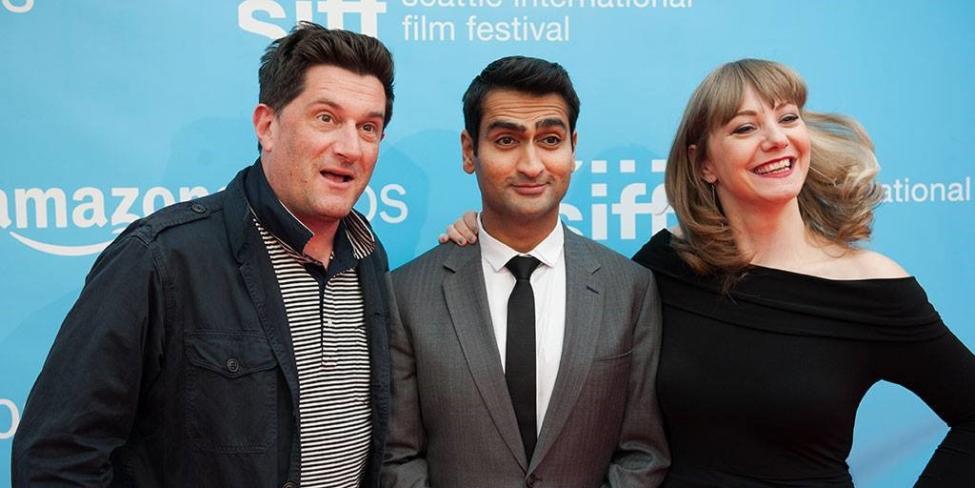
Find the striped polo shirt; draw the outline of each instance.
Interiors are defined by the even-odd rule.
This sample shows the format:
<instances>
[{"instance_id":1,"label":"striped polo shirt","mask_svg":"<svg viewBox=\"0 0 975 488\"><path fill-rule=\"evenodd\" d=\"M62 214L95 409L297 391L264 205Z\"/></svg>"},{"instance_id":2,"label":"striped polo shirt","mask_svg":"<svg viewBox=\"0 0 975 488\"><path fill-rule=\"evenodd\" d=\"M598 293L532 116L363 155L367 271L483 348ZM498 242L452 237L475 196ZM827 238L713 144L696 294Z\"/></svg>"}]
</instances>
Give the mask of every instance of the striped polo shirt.
<instances>
[{"instance_id":1,"label":"striped polo shirt","mask_svg":"<svg viewBox=\"0 0 975 488\"><path fill-rule=\"evenodd\" d=\"M312 235L271 193L262 172L254 172L257 180L249 190L258 194L259 204L251 199L253 219L269 255L279 286L291 334L298 376L299 396L300 485L304 488L321 487L358 488L369 455L371 438L370 361L365 322L365 304L356 269L357 263L376 250L376 241L363 216L353 211L340 222L333 244L333 253L328 267L296 250L303 248Z\"/></svg>"}]
</instances>

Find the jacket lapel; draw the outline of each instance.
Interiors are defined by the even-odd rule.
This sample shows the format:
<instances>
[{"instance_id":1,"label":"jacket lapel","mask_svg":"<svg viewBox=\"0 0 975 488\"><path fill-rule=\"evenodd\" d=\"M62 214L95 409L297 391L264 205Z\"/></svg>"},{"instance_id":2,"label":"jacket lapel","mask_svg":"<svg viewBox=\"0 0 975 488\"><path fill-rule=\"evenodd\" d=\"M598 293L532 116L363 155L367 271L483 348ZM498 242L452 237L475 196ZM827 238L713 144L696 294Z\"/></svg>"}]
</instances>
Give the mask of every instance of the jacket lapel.
<instances>
[{"instance_id":1,"label":"jacket lapel","mask_svg":"<svg viewBox=\"0 0 975 488\"><path fill-rule=\"evenodd\" d=\"M377 248L370 255L359 261L357 270L365 304L365 318L367 330L367 342L370 357L372 442L371 450L361 486L366 487L378 486L378 474L381 469L383 446L388 430L390 390L390 348L387 330L387 289L389 276L385 268L386 260L383 249L377 244Z\"/></svg>"},{"instance_id":2,"label":"jacket lapel","mask_svg":"<svg viewBox=\"0 0 975 488\"><path fill-rule=\"evenodd\" d=\"M475 245L463 248L454 248L443 264L449 272L442 284L447 308L470 371L482 399L497 429L522 469L526 469L528 465L504 376L488 306L479 246Z\"/></svg>"},{"instance_id":3,"label":"jacket lapel","mask_svg":"<svg viewBox=\"0 0 975 488\"><path fill-rule=\"evenodd\" d=\"M298 379L288 321L282 300L268 299L280 295L272 264L258 232L252 221L252 214L248 207L242 186L245 169L227 186L226 213L226 223L229 241L234 248L234 255L239 264L239 272L258 315L259 320L285 379L294 405L298 405Z\"/></svg>"},{"instance_id":4,"label":"jacket lapel","mask_svg":"<svg viewBox=\"0 0 975 488\"><path fill-rule=\"evenodd\" d=\"M271 279L274 275L273 269L263 269L272 267L269 258L261 259L256 259L258 252L267 252L262 248L257 250L252 243L248 243L250 258L240 265L239 270L256 309L263 329L290 391L293 404L298 406L298 390L296 366L286 312L282 301L269 299L269 296L275 296L279 293L276 279Z\"/></svg>"},{"instance_id":5,"label":"jacket lapel","mask_svg":"<svg viewBox=\"0 0 975 488\"><path fill-rule=\"evenodd\" d=\"M557 378L539 436L537 445L528 472L535 469L559 436L578 399L591 367L602 317L602 287L595 274L600 264L593 259L587 248L588 243L566 228L565 235L566 296L565 334Z\"/></svg>"}]
</instances>

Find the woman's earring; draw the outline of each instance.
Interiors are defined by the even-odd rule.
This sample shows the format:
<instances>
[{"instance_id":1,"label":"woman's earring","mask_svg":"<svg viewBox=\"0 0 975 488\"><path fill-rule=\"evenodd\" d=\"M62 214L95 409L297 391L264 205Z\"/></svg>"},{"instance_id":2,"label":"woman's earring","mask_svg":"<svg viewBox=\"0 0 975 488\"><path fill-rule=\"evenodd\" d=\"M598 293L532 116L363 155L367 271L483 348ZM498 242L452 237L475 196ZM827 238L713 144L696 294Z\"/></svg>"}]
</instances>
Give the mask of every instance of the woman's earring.
<instances>
[{"instance_id":1,"label":"woman's earring","mask_svg":"<svg viewBox=\"0 0 975 488\"><path fill-rule=\"evenodd\" d=\"M704 178L705 182L707 183L710 188L712 200L716 205L717 203L716 192L715 188L717 180L714 176L709 176Z\"/></svg>"}]
</instances>

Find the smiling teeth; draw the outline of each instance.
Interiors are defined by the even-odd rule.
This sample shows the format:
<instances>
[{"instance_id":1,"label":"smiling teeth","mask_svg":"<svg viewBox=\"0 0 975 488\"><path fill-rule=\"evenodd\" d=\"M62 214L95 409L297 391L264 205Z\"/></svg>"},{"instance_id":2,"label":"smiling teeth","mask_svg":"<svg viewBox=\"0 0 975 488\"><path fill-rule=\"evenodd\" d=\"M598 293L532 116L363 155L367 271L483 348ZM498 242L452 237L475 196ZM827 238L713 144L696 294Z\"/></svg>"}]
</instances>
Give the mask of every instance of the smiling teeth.
<instances>
[{"instance_id":1,"label":"smiling teeth","mask_svg":"<svg viewBox=\"0 0 975 488\"><path fill-rule=\"evenodd\" d=\"M767 174L791 167L793 160L790 158L788 158L756 168L755 173L762 175Z\"/></svg>"}]
</instances>

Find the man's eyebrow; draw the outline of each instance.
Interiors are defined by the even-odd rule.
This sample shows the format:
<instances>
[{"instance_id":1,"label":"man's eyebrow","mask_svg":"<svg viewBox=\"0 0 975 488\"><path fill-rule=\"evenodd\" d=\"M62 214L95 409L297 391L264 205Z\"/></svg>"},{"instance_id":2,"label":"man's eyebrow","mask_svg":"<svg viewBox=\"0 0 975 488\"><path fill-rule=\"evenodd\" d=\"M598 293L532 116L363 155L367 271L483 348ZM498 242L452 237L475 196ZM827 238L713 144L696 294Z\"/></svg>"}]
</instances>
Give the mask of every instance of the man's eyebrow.
<instances>
[{"instance_id":1,"label":"man's eyebrow","mask_svg":"<svg viewBox=\"0 0 975 488\"><path fill-rule=\"evenodd\" d=\"M553 118L546 118L536 122L535 127L540 129L541 128L546 128L559 127L567 129L566 123L560 118L551 117Z\"/></svg>"},{"instance_id":2,"label":"man's eyebrow","mask_svg":"<svg viewBox=\"0 0 975 488\"><path fill-rule=\"evenodd\" d=\"M524 132L528 129L523 125L508 121L501 120L497 120L489 123L485 130L489 132L496 129L502 129L514 131L519 132Z\"/></svg>"},{"instance_id":3,"label":"man's eyebrow","mask_svg":"<svg viewBox=\"0 0 975 488\"><path fill-rule=\"evenodd\" d=\"M341 105L329 98L320 97L312 100L311 105L325 105L337 108L341 108Z\"/></svg>"},{"instance_id":4,"label":"man's eyebrow","mask_svg":"<svg viewBox=\"0 0 975 488\"><path fill-rule=\"evenodd\" d=\"M342 105L330 99L326 98L318 98L312 101L312 106L319 105L325 105L331 108L341 110L343 109ZM373 118L384 119L385 115L384 111L372 111L367 114L367 118Z\"/></svg>"}]
</instances>

